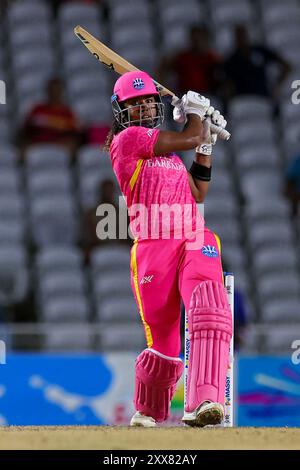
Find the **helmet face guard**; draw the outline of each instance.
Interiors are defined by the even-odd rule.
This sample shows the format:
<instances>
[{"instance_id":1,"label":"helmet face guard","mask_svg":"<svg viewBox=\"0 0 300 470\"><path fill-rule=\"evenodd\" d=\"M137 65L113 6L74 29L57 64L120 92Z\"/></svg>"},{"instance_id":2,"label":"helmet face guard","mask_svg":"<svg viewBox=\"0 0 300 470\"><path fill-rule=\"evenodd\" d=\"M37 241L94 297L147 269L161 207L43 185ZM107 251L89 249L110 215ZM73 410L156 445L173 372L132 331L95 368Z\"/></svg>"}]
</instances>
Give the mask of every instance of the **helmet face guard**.
<instances>
[{"instance_id":1,"label":"helmet face guard","mask_svg":"<svg viewBox=\"0 0 300 470\"><path fill-rule=\"evenodd\" d=\"M155 128L161 125L164 119L164 108L158 88L152 79L147 73L138 70L138 71L127 72L118 79L114 87L113 94L111 98L112 109L115 119L121 127L126 128L130 126L142 126L151 128ZM154 96L156 101L153 105L151 102L151 108L155 103L156 111L156 116L143 118L144 111L145 111L149 105L145 104L135 105L125 109L124 102L133 98L141 97L142 96ZM138 111L139 118L133 120L130 115L130 111Z\"/></svg>"},{"instance_id":2,"label":"helmet face guard","mask_svg":"<svg viewBox=\"0 0 300 470\"><path fill-rule=\"evenodd\" d=\"M162 102L160 95L156 96L156 102L150 106L153 107L155 104L156 113L155 117L143 117L144 113L148 106L144 104L132 106L129 108L125 108L122 103L119 102L117 96L113 95L111 99L112 107L113 114L115 119L121 127L126 128L132 126L142 126L152 128L156 128L160 126L163 122L164 118L164 105ZM130 111L139 111L139 119L131 119Z\"/></svg>"}]
</instances>

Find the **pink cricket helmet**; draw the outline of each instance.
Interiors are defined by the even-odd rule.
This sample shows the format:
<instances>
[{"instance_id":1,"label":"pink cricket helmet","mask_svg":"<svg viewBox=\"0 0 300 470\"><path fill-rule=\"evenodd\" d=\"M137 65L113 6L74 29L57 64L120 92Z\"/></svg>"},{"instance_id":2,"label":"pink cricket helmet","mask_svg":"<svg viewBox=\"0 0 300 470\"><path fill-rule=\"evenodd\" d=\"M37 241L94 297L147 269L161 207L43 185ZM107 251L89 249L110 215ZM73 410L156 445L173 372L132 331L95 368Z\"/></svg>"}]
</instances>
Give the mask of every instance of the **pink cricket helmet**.
<instances>
[{"instance_id":1,"label":"pink cricket helmet","mask_svg":"<svg viewBox=\"0 0 300 470\"><path fill-rule=\"evenodd\" d=\"M155 128L161 125L164 119L164 108L158 88L151 77L145 72L137 70L137 71L128 72L124 74L116 81L111 99L111 102L113 114L116 121L120 127L125 128L133 125L137 125L151 128ZM133 120L130 114L130 109L125 107L124 102L128 99L148 95L155 96L156 116L143 117L143 110L145 105L141 104L129 107L132 110L139 111L139 118Z\"/></svg>"},{"instance_id":2,"label":"pink cricket helmet","mask_svg":"<svg viewBox=\"0 0 300 470\"><path fill-rule=\"evenodd\" d=\"M113 92L116 96L119 102L125 101L128 99L140 96L147 95L160 95L153 80L146 72L140 71L132 71L125 73L116 81Z\"/></svg>"}]
</instances>

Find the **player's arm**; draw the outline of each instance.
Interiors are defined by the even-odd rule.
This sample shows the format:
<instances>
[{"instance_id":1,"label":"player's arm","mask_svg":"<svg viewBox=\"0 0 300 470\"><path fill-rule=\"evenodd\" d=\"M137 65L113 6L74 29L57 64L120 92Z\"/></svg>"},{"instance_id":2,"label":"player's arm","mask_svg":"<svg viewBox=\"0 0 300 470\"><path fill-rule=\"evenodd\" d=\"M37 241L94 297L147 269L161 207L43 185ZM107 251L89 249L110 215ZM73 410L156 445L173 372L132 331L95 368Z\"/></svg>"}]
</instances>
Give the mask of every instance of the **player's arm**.
<instances>
[{"instance_id":1,"label":"player's arm","mask_svg":"<svg viewBox=\"0 0 300 470\"><path fill-rule=\"evenodd\" d=\"M211 132L210 124L211 122L223 128L226 127L227 122L219 111L214 110L209 118L205 119L203 122L203 129L201 139L201 144L196 149L196 153L195 158L189 171L189 182L191 191L195 200L199 203L203 202L207 193L211 176L211 170L212 148L217 139L217 134Z\"/></svg>"},{"instance_id":2,"label":"player's arm","mask_svg":"<svg viewBox=\"0 0 300 470\"><path fill-rule=\"evenodd\" d=\"M189 92L183 97L184 107L184 111L187 121L182 131L178 132L174 131L160 131L154 149L154 154L158 156L170 152L181 151L193 149L200 145L202 132L202 121L206 113L210 106L210 101L206 98L194 92Z\"/></svg>"},{"instance_id":3,"label":"player's arm","mask_svg":"<svg viewBox=\"0 0 300 470\"><path fill-rule=\"evenodd\" d=\"M200 145L201 140L202 128L202 123L200 118L195 114L191 114L187 116L187 122L184 128L181 132L171 131L160 131L158 138L154 147L154 154L157 156L170 152L181 151L193 149Z\"/></svg>"},{"instance_id":4,"label":"player's arm","mask_svg":"<svg viewBox=\"0 0 300 470\"><path fill-rule=\"evenodd\" d=\"M207 180L203 179L201 180L194 177L192 175L189 171L188 173L189 183L192 194L198 204L204 202L209 187L210 177L206 176ZM207 173L210 173L211 169L211 156L207 156L200 153L196 152L195 158L195 162L203 167L208 169Z\"/></svg>"}]
</instances>

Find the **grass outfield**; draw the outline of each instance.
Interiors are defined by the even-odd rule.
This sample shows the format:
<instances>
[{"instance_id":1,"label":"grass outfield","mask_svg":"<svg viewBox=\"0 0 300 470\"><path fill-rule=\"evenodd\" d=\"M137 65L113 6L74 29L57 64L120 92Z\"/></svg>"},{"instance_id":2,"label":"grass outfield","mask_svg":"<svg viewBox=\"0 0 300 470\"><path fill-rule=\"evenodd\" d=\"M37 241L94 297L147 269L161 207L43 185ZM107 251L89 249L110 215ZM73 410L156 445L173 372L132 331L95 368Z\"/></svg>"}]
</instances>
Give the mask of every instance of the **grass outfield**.
<instances>
[{"instance_id":1,"label":"grass outfield","mask_svg":"<svg viewBox=\"0 0 300 470\"><path fill-rule=\"evenodd\" d=\"M200 429L181 427L148 429L138 428L99 426L100 427L72 426L58 427L54 426L36 427L11 427L0 428L0 449L13 450L17 449L24 450L42 450L91 449L95 450L100 449L114 450L149 449L157 450L162 449L178 450L193 449L221 450L232 449L290 449L300 449L300 428L254 428Z\"/></svg>"}]
</instances>

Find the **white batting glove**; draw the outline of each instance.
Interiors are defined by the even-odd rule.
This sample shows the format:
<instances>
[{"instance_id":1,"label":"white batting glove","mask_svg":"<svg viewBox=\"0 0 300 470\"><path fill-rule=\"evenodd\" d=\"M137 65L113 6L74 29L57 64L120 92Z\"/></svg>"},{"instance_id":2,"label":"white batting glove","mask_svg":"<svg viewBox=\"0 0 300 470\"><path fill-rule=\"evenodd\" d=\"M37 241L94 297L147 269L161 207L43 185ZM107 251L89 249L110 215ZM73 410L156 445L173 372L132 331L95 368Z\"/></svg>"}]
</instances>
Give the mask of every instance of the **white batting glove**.
<instances>
[{"instance_id":1,"label":"white batting glove","mask_svg":"<svg viewBox=\"0 0 300 470\"><path fill-rule=\"evenodd\" d=\"M212 152L212 146L216 143L218 135L215 133L211 132L210 124L212 123L224 129L226 127L227 123L223 115L221 115L219 111L212 108L213 111L210 110L210 115L203 121L202 142L196 149L196 152L208 156L210 156Z\"/></svg>"},{"instance_id":2,"label":"white batting glove","mask_svg":"<svg viewBox=\"0 0 300 470\"><path fill-rule=\"evenodd\" d=\"M210 100L206 98L198 93L193 91L188 91L188 93L184 95L179 101L173 98L172 103L174 106L173 115L173 119L177 122L182 123L186 121L186 115L191 114L195 114L199 116L202 121L210 107Z\"/></svg>"},{"instance_id":3,"label":"white batting glove","mask_svg":"<svg viewBox=\"0 0 300 470\"><path fill-rule=\"evenodd\" d=\"M187 115L190 114L197 114L200 118L202 121L210 107L210 100L196 92L192 91L188 91L188 93L187 94L183 96L182 100L185 114Z\"/></svg>"},{"instance_id":4,"label":"white batting glove","mask_svg":"<svg viewBox=\"0 0 300 470\"><path fill-rule=\"evenodd\" d=\"M173 110L173 120L178 123L185 123L186 121L186 115L183 108L181 108L177 106L175 106Z\"/></svg>"},{"instance_id":5,"label":"white batting glove","mask_svg":"<svg viewBox=\"0 0 300 470\"><path fill-rule=\"evenodd\" d=\"M214 124L223 129L225 129L227 124L227 122L222 114L217 110L216 110L212 107L210 107L206 114L207 117L210 118L212 124ZM211 133L212 146L216 143L218 135L215 133Z\"/></svg>"}]
</instances>

